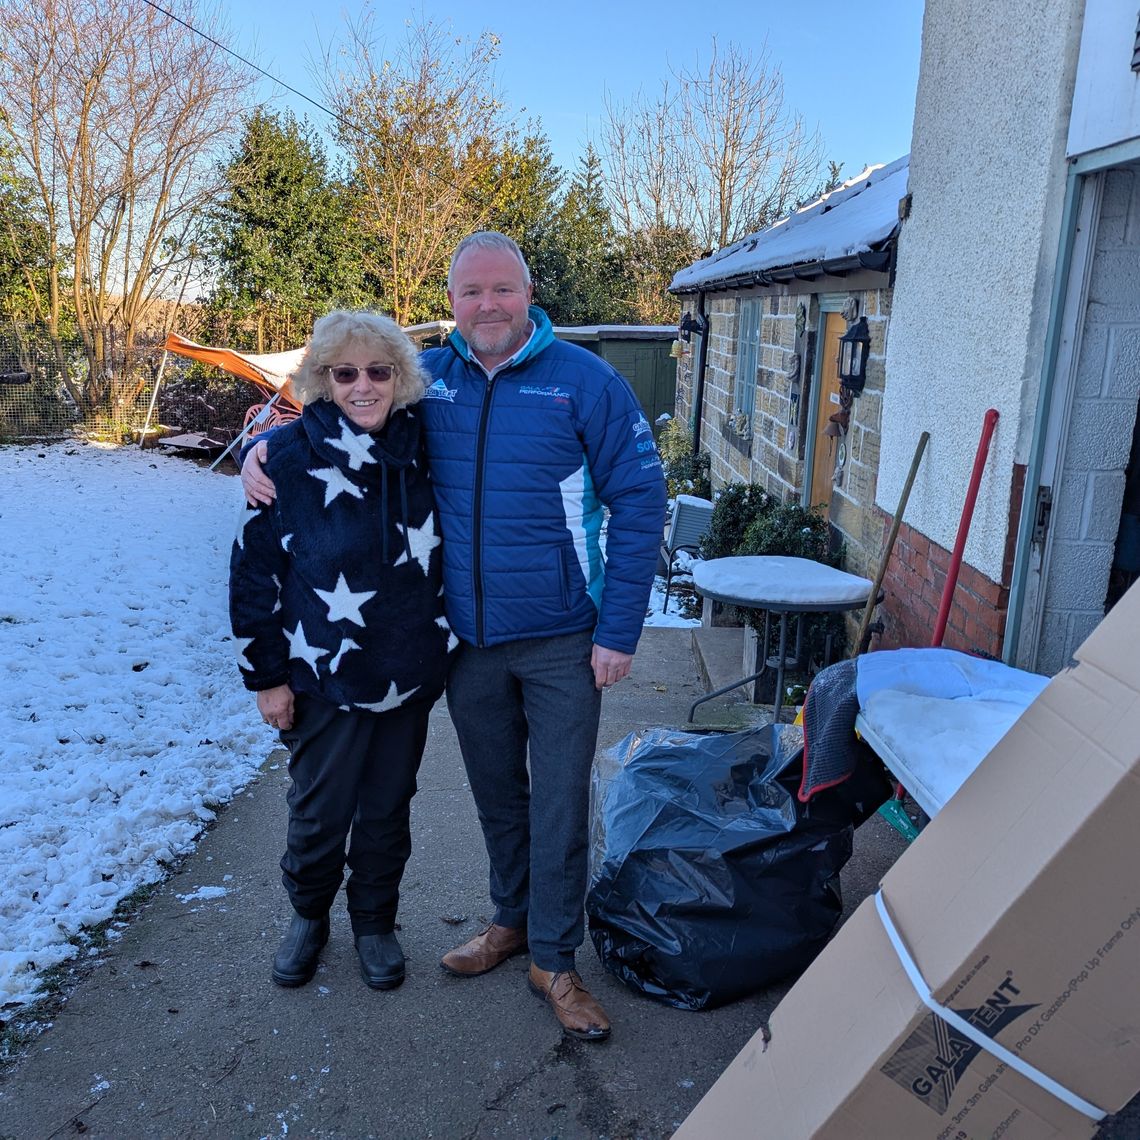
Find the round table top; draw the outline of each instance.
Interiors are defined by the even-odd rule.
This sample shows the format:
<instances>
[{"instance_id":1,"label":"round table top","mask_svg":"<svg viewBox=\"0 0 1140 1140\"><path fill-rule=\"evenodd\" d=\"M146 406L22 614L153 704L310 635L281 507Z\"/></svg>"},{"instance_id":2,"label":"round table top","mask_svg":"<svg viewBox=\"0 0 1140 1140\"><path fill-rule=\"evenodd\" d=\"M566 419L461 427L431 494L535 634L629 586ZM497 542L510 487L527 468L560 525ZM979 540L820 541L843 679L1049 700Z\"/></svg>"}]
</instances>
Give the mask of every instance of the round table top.
<instances>
[{"instance_id":1,"label":"round table top","mask_svg":"<svg viewBox=\"0 0 1140 1140\"><path fill-rule=\"evenodd\" d=\"M698 562L693 567L694 584L702 594L715 600L748 608L793 612L823 611L853 609L866 604L873 583L868 579L842 571L810 559L790 556L761 555L727 557Z\"/></svg>"}]
</instances>

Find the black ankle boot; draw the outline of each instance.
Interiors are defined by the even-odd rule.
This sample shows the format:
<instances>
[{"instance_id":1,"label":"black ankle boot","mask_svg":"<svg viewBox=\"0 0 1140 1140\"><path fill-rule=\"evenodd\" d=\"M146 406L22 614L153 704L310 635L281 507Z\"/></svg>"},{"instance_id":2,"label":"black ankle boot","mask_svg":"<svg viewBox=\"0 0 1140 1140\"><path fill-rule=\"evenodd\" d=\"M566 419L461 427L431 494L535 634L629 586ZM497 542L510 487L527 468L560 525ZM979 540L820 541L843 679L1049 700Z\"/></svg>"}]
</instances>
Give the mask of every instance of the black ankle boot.
<instances>
[{"instance_id":1,"label":"black ankle boot","mask_svg":"<svg viewBox=\"0 0 1140 1140\"><path fill-rule=\"evenodd\" d=\"M360 962L362 976L370 988L382 990L392 989L400 985L405 977L405 962L402 948L394 933L380 934L366 934L356 936L355 943Z\"/></svg>"},{"instance_id":2,"label":"black ankle boot","mask_svg":"<svg viewBox=\"0 0 1140 1140\"><path fill-rule=\"evenodd\" d=\"M316 972L320 951L329 939L329 920L327 916L317 919L307 919L298 914L294 914L290 926L277 951L273 961L272 980L282 987L296 987L306 984Z\"/></svg>"}]
</instances>

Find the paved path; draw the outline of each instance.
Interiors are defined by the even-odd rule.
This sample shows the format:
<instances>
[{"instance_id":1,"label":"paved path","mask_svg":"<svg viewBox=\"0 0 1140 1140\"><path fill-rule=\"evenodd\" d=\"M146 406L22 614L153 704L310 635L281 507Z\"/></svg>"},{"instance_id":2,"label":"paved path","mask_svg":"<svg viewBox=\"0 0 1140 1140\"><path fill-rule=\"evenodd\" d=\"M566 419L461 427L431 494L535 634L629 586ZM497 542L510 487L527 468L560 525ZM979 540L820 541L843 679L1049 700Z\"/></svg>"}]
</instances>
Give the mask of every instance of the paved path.
<instances>
[{"instance_id":1,"label":"paved path","mask_svg":"<svg viewBox=\"0 0 1140 1140\"><path fill-rule=\"evenodd\" d=\"M587 939L579 960L582 975L610 1011L615 1027L609 1043L592 1045L563 1040L551 1015L525 988L527 959L521 956L481 979L457 980L438 968L439 956L487 918L485 854L451 725L442 701L436 711L413 817L414 852L406 875L401 908L402 940L409 960L408 981L394 992L372 992L360 980L346 916L339 901L323 966L311 985L285 991L269 982L269 961L289 914L277 867L285 829L285 766L271 758L258 782L236 798L179 873L166 882L87 976L17 1067L0 1079L0 1138L272 1137L403 1138L655 1138L668 1136L774 1006L780 987L714 1012L677 1011L629 991L602 970ZM682 724L699 689L689 630L646 630L631 678L605 697L601 743L607 747L636 727ZM849 910L865 896L901 848L897 838L876 818L860 830L844 882ZM228 894L210 901L180 901L202 886L225 886Z\"/></svg>"}]
</instances>

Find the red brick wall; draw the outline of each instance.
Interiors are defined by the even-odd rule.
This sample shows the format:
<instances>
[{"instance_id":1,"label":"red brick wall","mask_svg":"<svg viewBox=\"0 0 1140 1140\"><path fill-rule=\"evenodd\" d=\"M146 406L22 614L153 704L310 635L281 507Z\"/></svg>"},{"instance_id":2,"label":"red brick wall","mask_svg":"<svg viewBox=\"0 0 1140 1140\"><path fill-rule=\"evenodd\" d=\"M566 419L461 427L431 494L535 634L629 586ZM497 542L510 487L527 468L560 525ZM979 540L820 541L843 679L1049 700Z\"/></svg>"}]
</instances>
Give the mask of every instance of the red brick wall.
<instances>
[{"instance_id":1,"label":"red brick wall","mask_svg":"<svg viewBox=\"0 0 1140 1140\"><path fill-rule=\"evenodd\" d=\"M933 543L924 535L904 523L900 527L883 585L886 596L878 612L886 630L872 643L871 649L930 646L951 559L949 551ZM984 576L971 566L962 562L942 644L946 647L1000 658L1008 605L1008 589Z\"/></svg>"},{"instance_id":2,"label":"red brick wall","mask_svg":"<svg viewBox=\"0 0 1140 1140\"><path fill-rule=\"evenodd\" d=\"M902 523L882 585L886 596L877 613L886 628L872 643L871 649L930 646L951 559L951 552L930 541L924 534ZM1011 472L1010 494L1001 583L994 582L963 561L961 565L942 644L948 648L1001 658L1008 607L1017 533L1026 472L1025 465L1015 464ZM882 517L884 544L892 518L876 508Z\"/></svg>"}]
</instances>

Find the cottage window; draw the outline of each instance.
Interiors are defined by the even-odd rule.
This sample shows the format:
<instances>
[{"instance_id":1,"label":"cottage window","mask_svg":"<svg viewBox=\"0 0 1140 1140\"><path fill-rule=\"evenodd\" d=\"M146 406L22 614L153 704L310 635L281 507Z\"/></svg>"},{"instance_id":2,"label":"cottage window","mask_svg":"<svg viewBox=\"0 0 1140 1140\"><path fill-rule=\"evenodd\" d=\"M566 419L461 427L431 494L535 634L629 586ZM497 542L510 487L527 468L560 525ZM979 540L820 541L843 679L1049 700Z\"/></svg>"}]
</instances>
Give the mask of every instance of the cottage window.
<instances>
[{"instance_id":1,"label":"cottage window","mask_svg":"<svg viewBox=\"0 0 1140 1140\"><path fill-rule=\"evenodd\" d=\"M761 299L745 299L740 302L735 378L733 400L733 414L751 418L754 411L757 371L760 359Z\"/></svg>"}]
</instances>

